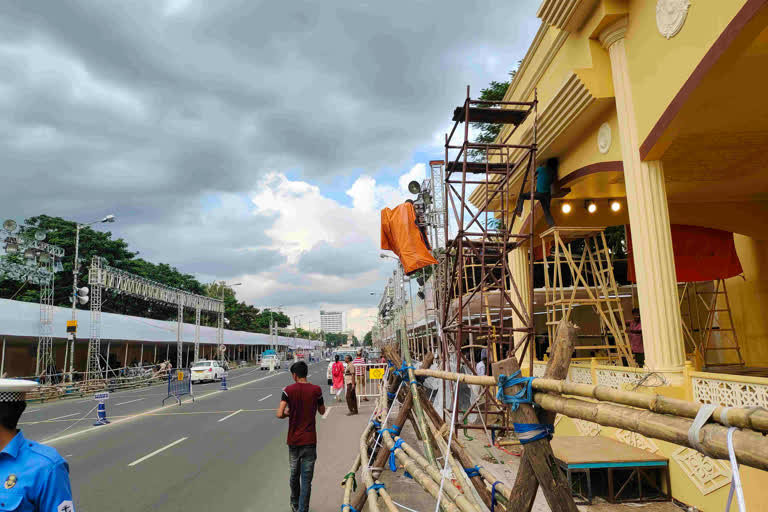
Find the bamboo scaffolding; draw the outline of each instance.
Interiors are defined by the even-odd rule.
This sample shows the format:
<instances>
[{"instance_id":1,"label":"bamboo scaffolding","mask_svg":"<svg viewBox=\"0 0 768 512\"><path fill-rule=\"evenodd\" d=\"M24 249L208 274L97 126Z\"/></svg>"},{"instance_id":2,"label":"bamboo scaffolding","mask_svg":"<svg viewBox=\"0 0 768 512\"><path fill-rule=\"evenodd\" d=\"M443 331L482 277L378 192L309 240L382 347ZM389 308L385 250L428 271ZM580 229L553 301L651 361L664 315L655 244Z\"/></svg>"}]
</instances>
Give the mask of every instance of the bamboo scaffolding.
<instances>
[{"instance_id":1,"label":"bamboo scaffolding","mask_svg":"<svg viewBox=\"0 0 768 512\"><path fill-rule=\"evenodd\" d=\"M431 495L436 499L439 492L439 486L421 467L418 463L414 460L401 448L396 448L394 452L396 458L404 467L417 483L418 483ZM451 498L447 491L448 496L444 497L441 506L447 512L462 512ZM390 434L386 431L383 436L387 447L391 450L394 446L394 442ZM463 512L476 512L472 507Z\"/></svg>"},{"instance_id":2,"label":"bamboo scaffolding","mask_svg":"<svg viewBox=\"0 0 768 512\"><path fill-rule=\"evenodd\" d=\"M439 485L442 476L438 468L428 462L418 450L407 443L403 442L400 448L405 451L405 454L413 460L427 473L434 483ZM456 486L449 482L442 488L446 495L460 508L462 512L477 512L480 510L471 503ZM394 441L388 431L385 435L385 442L390 449L394 445Z\"/></svg>"},{"instance_id":3,"label":"bamboo scaffolding","mask_svg":"<svg viewBox=\"0 0 768 512\"><path fill-rule=\"evenodd\" d=\"M406 389L402 389L405 396L397 416L391 425L402 430L412 408L412 395ZM367 499L367 495L364 489L359 489L352 500L351 505L357 510L362 510ZM385 450L380 450L377 454L373 463L373 467L383 467L387 460L389 453ZM391 381L386 388L392 393L396 392L399 385L399 379L394 375L390 375ZM424 358L423 365L428 367L432 364L434 353L429 353ZM383 351L391 361L393 353L389 347L385 347ZM382 422L382 428L387 428L386 424Z\"/></svg>"},{"instance_id":4,"label":"bamboo scaffolding","mask_svg":"<svg viewBox=\"0 0 768 512\"><path fill-rule=\"evenodd\" d=\"M661 414L674 415L694 419L703 404L657 395L625 390L619 390L602 385L579 384L555 379L537 378L532 381L533 390L584 397L644 409ZM768 410L731 407L717 407L713 413L710 421L726 426L733 426L768 433ZM486 386L494 386L498 383L494 377L462 374L461 382ZM415 372L417 376L426 376L455 381L458 375L450 372L420 369ZM433 372L442 372L439 376Z\"/></svg>"},{"instance_id":5,"label":"bamboo scaffolding","mask_svg":"<svg viewBox=\"0 0 768 512\"><path fill-rule=\"evenodd\" d=\"M391 496L389 494L386 490L386 488L382 488L378 490L379 496L385 504L389 512L401 512L397 507L392 500ZM375 483L379 484L381 483L378 479Z\"/></svg>"},{"instance_id":6,"label":"bamboo scaffolding","mask_svg":"<svg viewBox=\"0 0 768 512\"><path fill-rule=\"evenodd\" d=\"M534 393L534 401L545 410L611 427L632 431L646 436L699 450L688 442L688 434L692 421L688 418L659 413L606 402L596 402L541 393ZM761 433L746 429L734 431L733 438L734 451L738 461L748 466L764 470L768 469L768 440ZM701 453L713 458L729 459L726 437L728 429L724 426L710 422L701 428ZM458 377L463 382L488 386L497 385L493 377L459 374L437 370L418 370L415 374L455 381ZM534 379L532 383L534 389L538 389L546 379ZM733 417L743 417L741 413L735 413ZM697 409L701 405L692 403Z\"/></svg>"},{"instance_id":7,"label":"bamboo scaffolding","mask_svg":"<svg viewBox=\"0 0 768 512\"><path fill-rule=\"evenodd\" d=\"M351 497L355 483L355 478L354 476L357 470L360 466L360 462L361 458L359 452L356 457L348 474L351 474L352 476L343 480L342 484L344 488L344 496L342 504L342 510L344 506L345 505L349 506Z\"/></svg>"},{"instance_id":8,"label":"bamboo scaffolding","mask_svg":"<svg viewBox=\"0 0 768 512\"><path fill-rule=\"evenodd\" d=\"M370 487L375 484L367 464L361 464L361 472L368 499L369 510L372 512L379 512L378 499L378 492ZM361 460L367 460L367 438L373 427L372 423L369 423L366 427L363 434L360 439L359 446L359 456Z\"/></svg>"}]
</instances>

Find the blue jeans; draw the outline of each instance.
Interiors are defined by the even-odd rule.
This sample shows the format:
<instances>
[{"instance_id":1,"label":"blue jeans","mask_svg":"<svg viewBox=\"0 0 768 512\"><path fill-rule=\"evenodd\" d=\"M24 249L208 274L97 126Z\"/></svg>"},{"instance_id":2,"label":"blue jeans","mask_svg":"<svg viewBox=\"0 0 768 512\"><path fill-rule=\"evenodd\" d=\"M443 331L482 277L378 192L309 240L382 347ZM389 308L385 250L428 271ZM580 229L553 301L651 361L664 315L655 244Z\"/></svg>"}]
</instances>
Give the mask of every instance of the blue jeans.
<instances>
[{"instance_id":1,"label":"blue jeans","mask_svg":"<svg viewBox=\"0 0 768 512\"><path fill-rule=\"evenodd\" d=\"M315 463L317 456L316 445L306 445L304 446L289 446L290 487L291 491L290 501L292 512L308 512L311 490L311 484L313 477Z\"/></svg>"}]
</instances>

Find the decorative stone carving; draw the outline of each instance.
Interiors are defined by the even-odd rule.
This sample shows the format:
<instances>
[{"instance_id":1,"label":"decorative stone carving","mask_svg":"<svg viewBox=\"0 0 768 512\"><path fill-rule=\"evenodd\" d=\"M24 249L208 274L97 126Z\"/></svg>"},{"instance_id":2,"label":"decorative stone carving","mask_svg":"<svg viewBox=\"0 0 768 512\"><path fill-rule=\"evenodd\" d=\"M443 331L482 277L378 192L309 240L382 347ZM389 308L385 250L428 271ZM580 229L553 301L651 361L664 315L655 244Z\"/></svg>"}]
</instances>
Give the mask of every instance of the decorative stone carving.
<instances>
[{"instance_id":1,"label":"decorative stone carving","mask_svg":"<svg viewBox=\"0 0 768 512\"><path fill-rule=\"evenodd\" d=\"M654 453L658 452L659 448L654 441L640 434L630 431L618 429L615 433L615 437L620 441L631 446L645 450Z\"/></svg>"},{"instance_id":2,"label":"decorative stone carving","mask_svg":"<svg viewBox=\"0 0 768 512\"><path fill-rule=\"evenodd\" d=\"M603 123L599 128L597 137L598 147L599 152L603 154L607 153L610 148L611 144L611 126L607 123Z\"/></svg>"},{"instance_id":3,"label":"decorative stone carving","mask_svg":"<svg viewBox=\"0 0 768 512\"><path fill-rule=\"evenodd\" d=\"M729 468L723 463L705 456L698 452L689 448L682 447L671 453L671 458L677 462L681 467L683 471L704 495L708 494L730 483L731 481L731 474Z\"/></svg>"},{"instance_id":4,"label":"decorative stone carving","mask_svg":"<svg viewBox=\"0 0 768 512\"><path fill-rule=\"evenodd\" d=\"M615 389L625 389L625 385L629 384L631 385L636 384L644 378L646 374L627 371L623 371L618 366L616 370L600 369L596 369L597 384L611 387Z\"/></svg>"},{"instance_id":5,"label":"decorative stone carving","mask_svg":"<svg viewBox=\"0 0 768 512\"><path fill-rule=\"evenodd\" d=\"M586 384L593 384L592 380L592 376L591 369L583 367L571 366L570 368L568 380L573 383Z\"/></svg>"},{"instance_id":6,"label":"decorative stone carving","mask_svg":"<svg viewBox=\"0 0 768 512\"><path fill-rule=\"evenodd\" d=\"M572 418L572 420L582 435L587 436L593 437L599 435L601 428L599 424L580 419Z\"/></svg>"},{"instance_id":7,"label":"decorative stone carving","mask_svg":"<svg viewBox=\"0 0 768 512\"><path fill-rule=\"evenodd\" d=\"M732 407L747 407L756 406L768 408L768 386L754 383L746 383L696 377L692 379L694 400L701 403Z\"/></svg>"},{"instance_id":8,"label":"decorative stone carving","mask_svg":"<svg viewBox=\"0 0 768 512\"><path fill-rule=\"evenodd\" d=\"M656 11L656 19L657 27L661 35L668 39L674 36L680 31L684 24L690 4L690 0L657 0Z\"/></svg>"}]
</instances>

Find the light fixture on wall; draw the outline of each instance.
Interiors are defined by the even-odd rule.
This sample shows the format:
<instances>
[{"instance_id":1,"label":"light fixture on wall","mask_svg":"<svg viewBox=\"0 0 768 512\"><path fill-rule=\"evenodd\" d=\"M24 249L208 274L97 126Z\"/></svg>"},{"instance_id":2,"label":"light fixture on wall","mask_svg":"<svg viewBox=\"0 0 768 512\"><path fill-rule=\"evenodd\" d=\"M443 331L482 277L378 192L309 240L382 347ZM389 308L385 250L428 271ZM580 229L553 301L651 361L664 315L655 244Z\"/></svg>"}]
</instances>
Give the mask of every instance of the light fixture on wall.
<instances>
[{"instance_id":1,"label":"light fixture on wall","mask_svg":"<svg viewBox=\"0 0 768 512\"><path fill-rule=\"evenodd\" d=\"M611 202L610 207L613 212L617 212L620 211L621 207L621 203L619 201L615 200Z\"/></svg>"},{"instance_id":2,"label":"light fixture on wall","mask_svg":"<svg viewBox=\"0 0 768 512\"><path fill-rule=\"evenodd\" d=\"M568 214L571 212L572 208L570 204L571 203L564 203L561 205L561 209L562 213L567 214Z\"/></svg>"},{"instance_id":3,"label":"light fixture on wall","mask_svg":"<svg viewBox=\"0 0 768 512\"><path fill-rule=\"evenodd\" d=\"M596 202L591 200L587 200L586 202L585 200L585 207L588 213L592 214L596 212L597 210L597 204Z\"/></svg>"}]
</instances>

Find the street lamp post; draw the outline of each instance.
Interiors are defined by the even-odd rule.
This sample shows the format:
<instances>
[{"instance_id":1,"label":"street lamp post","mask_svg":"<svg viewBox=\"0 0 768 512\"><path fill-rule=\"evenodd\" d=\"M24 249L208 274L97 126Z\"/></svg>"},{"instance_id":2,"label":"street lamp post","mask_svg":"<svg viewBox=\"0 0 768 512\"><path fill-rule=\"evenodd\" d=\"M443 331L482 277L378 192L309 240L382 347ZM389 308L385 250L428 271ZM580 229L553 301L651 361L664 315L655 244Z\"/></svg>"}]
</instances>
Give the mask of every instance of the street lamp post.
<instances>
[{"instance_id":1,"label":"street lamp post","mask_svg":"<svg viewBox=\"0 0 768 512\"><path fill-rule=\"evenodd\" d=\"M224 314L224 293L226 288L243 285L240 282L227 284L227 283L222 281L220 285L221 287L221 292L220 296L222 303L222 311L221 315L223 320ZM217 351L219 352L219 361L224 361L224 351L222 350L223 342L223 325L218 331L219 335L222 338L216 341L218 341Z\"/></svg>"},{"instance_id":2,"label":"street lamp post","mask_svg":"<svg viewBox=\"0 0 768 512\"><path fill-rule=\"evenodd\" d=\"M80 264L79 263L79 241L81 229L100 223L111 223L115 222L115 216L110 214L99 220L84 224L76 223L76 229L75 252L73 266L72 306L72 320L77 321L77 311L76 306L79 300L78 293L78 276ZM70 355L70 375L73 375L74 369L74 356L76 333L73 333L72 337ZM86 298L83 304L87 302ZM64 366L66 367L66 360Z\"/></svg>"}]
</instances>

